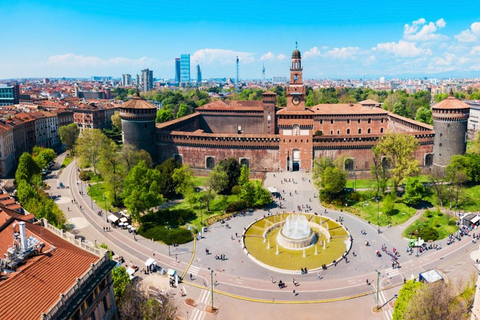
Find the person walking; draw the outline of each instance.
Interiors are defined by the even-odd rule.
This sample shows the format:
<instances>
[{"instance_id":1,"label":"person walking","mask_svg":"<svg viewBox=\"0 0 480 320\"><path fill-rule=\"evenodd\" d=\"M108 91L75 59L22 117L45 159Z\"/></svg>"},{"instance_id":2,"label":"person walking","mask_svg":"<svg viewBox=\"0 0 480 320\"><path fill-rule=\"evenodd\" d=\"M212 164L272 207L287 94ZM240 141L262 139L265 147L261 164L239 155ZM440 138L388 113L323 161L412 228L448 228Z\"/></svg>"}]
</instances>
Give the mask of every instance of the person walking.
<instances>
[{"instance_id":1,"label":"person walking","mask_svg":"<svg viewBox=\"0 0 480 320\"><path fill-rule=\"evenodd\" d=\"M293 296L296 296L296 290L294 288L293 292Z\"/></svg>"}]
</instances>

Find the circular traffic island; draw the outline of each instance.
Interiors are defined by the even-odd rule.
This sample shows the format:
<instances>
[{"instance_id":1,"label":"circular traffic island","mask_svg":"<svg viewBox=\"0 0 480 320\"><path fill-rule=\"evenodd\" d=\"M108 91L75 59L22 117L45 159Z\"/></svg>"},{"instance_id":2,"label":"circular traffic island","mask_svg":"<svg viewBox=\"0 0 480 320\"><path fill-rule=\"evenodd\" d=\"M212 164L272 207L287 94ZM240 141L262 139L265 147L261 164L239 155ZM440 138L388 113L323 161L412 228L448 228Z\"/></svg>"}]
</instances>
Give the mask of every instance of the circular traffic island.
<instances>
[{"instance_id":1,"label":"circular traffic island","mask_svg":"<svg viewBox=\"0 0 480 320\"><path fill-rule=\"evenodd\" d=\"M244 234L244 246L249 257L261 266L280 272L293 273L305 268L311 271L321 269L323 265L329 265L336 261L340 260L343 254L350 249L351 243L348 231L340 224L326 217L303 213L299 214L284 213L265 217L252 223L246 230Z\"/></svg>"}]
</instances>

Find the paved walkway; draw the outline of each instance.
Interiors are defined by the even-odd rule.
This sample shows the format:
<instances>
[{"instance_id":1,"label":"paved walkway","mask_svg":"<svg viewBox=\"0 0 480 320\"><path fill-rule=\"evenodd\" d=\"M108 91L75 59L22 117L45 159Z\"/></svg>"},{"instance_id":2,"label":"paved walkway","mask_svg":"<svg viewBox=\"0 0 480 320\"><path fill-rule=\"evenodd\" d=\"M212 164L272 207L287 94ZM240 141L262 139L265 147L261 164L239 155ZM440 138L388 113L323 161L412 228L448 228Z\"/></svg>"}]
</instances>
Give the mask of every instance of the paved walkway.
<instances>
[{"instance_id":1,"label":"paved walkway","mask_svg":"<svg viewBox=\"0 0 480 320\"><path fill-rule=\"evenodd\" d=\"M295 276L301 285L295 289L300 293L298 297L292 296L291 287L286 290L280 290L270 280L273 275L277 281L281 279L289 285L292 276L274 272L257 265L244 254L241 244L235 236L242 234L245 226L271 212L298 211L298 206L309 204L312 208L312 212L323 213L325 209L319 205L310 175L300 172L267 174L264 186L277 188L285 199L277 202L265 210L257 210L246 216L238 216L228 221L230 229L219 223L212 225L202 239L196 242L196 252L193 251L193 243L186 244L173 248L136 235L136 239L125 230L114 229L110 232L104 232L103 227L110 226L106 221L106 213L98 214L101 209L85 194L86 186L77 179L77 170L73 162L62 173L58 179L51 179L47 181L52 187L51 193L62 196L56 201L77 228L73 230L92 242L105 243L117 254L124 256L126 260L143 267L147 258L155 258L161 267L174 269L181 274L187 269L197 279L191 282L185 276L185 284L195 287L209 287L210 279L210 270L214 270L214 276L217 283L215 290L231 296L239 295L250 301L260 301L269 302L290 301L294 302L305 301L335 300L356 295L370 295L374 290L374 285L366 286L366 279L376 282L376 270L381 272L380 284L382 288L403 283L403 279L415 276L426 267L438 265L473 247L469 241L461 241L447 247L442 240L443 249L438 251L426 251L418 257L406 255L405 251L408 241L400 237L404 227L411 223L418 215L414 216L405 224L389 228L382 228L383 234L377 234L376 227L353 215L327 209L327 216L333 219L343 217L344 223L354 238L353 246L351 252L356 252L356 257L349 256L350 263L342 262L322 273L322 279L318 281L317 274L312 274ZM395 247L403 254L399 261L402 268L392 270L388 256L376 257L375 250L379 250L383 243L389 248ZM229 260L223 261L215 260L215 253L224 253ZM60 182L69 187L64 189L55 189ZM205 255L205 248L210 249L211 255ZM367 230L367 235L361 235L360 230ZM365 247L365 241L369 241L371 246ZM284 181L292 178L296 183ZM193 264L189 265L193 253Z\"/></svg>"}]
</instances>

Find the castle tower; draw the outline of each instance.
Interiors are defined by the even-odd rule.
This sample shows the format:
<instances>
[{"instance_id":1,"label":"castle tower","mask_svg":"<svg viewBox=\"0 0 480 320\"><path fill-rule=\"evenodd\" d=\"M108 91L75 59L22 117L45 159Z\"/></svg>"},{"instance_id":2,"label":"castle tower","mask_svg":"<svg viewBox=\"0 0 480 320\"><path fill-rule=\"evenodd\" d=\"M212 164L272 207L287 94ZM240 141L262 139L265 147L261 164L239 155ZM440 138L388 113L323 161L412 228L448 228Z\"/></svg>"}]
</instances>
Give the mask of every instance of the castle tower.
<instances>
[{"instance_id":1,"label":"castle tower","mask_svg":"<svg viewBox=\"0 0 480 320\"><path fill-rule=\"evenodd\" d=\"M305 87L303 83L302 75L303 69L301 63L301 55L300 51L296 48L292 53L290 73L290 81L286 91L287 101L287 109L291 111L301 111L305 110Z\"/></svg>"},{"instance_id":2,"label":"castle tower","mask_svg":"<svg viewBox=\"0 0 480 320\"><path fill-rule=\"evenodd\" d=\"M433 154L434 152L433 163L434 167L439 168L445 168L450 162L453 155L464 154L466 150L466 143L467 123L469 116L470 106L455 98L452 91L448 98L432 106L432 111L435 135Z\"/></svg>"},{"instance_id":3,"label":"castle tower","mask_svg":"<svg viewBox=\"0 0 480 320\"><path fill-rule=\"evenodd\" d=\"M287 106L277 112L278 129L280 137L280 143L279 147L280 157L280 168L287 171L310 170L312 166L313 150L313 137L314 114L310 108L305 108L305 87L303 83L302 75L303 69L301 63L301 52L296 48L292 54L290 72L290 81L286 90Z\"/></svg>"},{"instance_id":4,"label":"castle tower","mask_svg":"<svg viewBox=\"0 0 480 320\"><path fill-rule=\"evenodd\" d=\"M264 133L267 134L275 134L276 124L275 107L276 99L276 95L274 92L268 91L264 93L263 94L263 100L264 122Z\"/></svg>"},{"instance_id":5,"label":"castle tower","mask_svg":"<svg viewBox=\"0 0 480 320\"><path fill-rule=\"evenodd\" d=\"M157 158L156 145L156 128L155 123L157 108L140 97L138 91L131 100L121 105L120 112L122 127L122 139L124 144L131 144L140 150L142 149L146 151L151 155L153 162L155 162Z\"/></svg>"}]
</instances>

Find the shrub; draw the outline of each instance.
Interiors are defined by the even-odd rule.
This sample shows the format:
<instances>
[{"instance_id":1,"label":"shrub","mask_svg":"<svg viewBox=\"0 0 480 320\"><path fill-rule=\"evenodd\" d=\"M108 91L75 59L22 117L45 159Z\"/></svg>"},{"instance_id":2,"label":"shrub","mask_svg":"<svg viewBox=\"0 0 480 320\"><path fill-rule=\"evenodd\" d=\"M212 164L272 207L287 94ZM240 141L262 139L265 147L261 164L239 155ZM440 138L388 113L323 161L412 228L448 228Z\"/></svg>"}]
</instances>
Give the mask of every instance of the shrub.
<instances>
[{"instance_id":1,"label":"shrub","mask_svg":"<svg viewBox=\"0 0 480 320\"><path fill-rule=\"evenodd\" d=\"M89 174L85 171L82 170L79 175L79 178L83 181L89 181L91 178Z\"/></svg>"},{"instance_id":2,"label":"shrub","mask_svg":"<svg viewBox=\"0 0 480 320\"><path fill-rule=\"evenodd\" d=\"M235 186L233 186L231 192L234 195L239 195L241 192L241 187L237 185Z\"/></svg>"},{"instance_id":3,"label":"shrub","mask_svg":"<svg viewBox=\"0 0 480 320\"><path fill-rule=\"evenodd\" d=\"M188 230L183 228L179 228L169 229L163 226L156 226L149 228L147 228L153 225L150 223L146 223L141 226L139 230L139 234L149 239L154 239L154 241L161 241L168 245L175 243L181 244L189 242L193 240L192 233Z\"/></svg>"},{"instance_id":4,"label":"shrub","mask_svg":"<svg viewBox=\"0 0 480 320\"><path fill-rule=\"evenodd\" d=\"M226 212L233 212L242 210L246 208L247 206L245 202L246 201L240 200L239 201L235 201L230 203L226 208Z\"/></svg>"},{"instance_id":5,"label":"shrub","mask_svg":"<svg viewBox=\"0 0 480 320\"><path fill-rule=\"evenodd\" d=\"M439 236L438 231L433 228L428 226L424 226L420 231L419 229L419 233L418 233L421 238L426 241L432 240L436 240L438 237Z\"/></svg>"}]
</instances>

